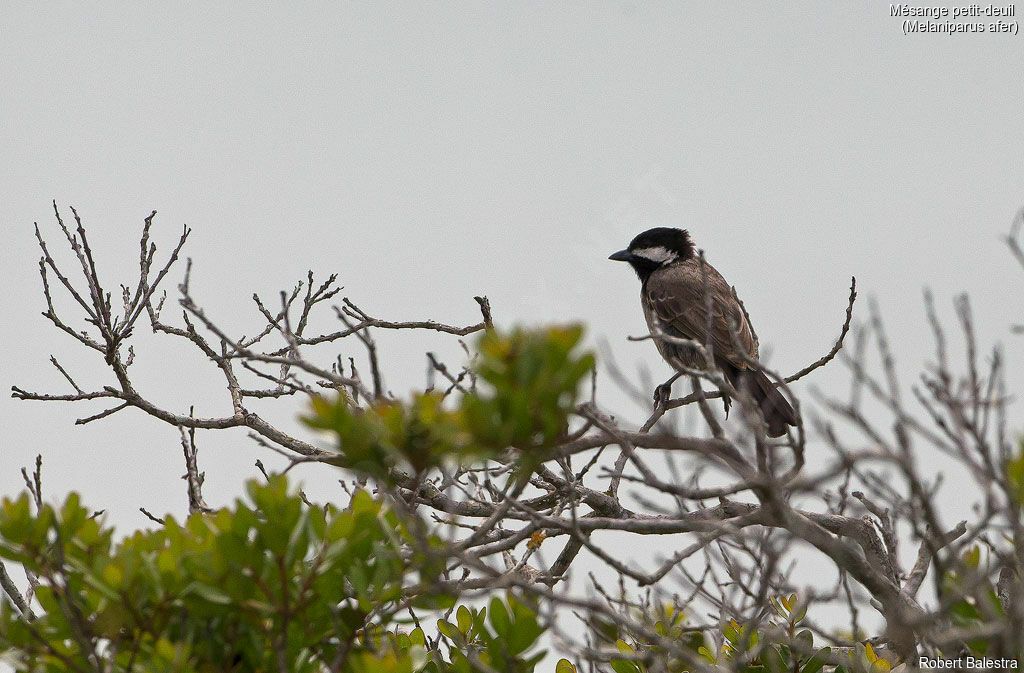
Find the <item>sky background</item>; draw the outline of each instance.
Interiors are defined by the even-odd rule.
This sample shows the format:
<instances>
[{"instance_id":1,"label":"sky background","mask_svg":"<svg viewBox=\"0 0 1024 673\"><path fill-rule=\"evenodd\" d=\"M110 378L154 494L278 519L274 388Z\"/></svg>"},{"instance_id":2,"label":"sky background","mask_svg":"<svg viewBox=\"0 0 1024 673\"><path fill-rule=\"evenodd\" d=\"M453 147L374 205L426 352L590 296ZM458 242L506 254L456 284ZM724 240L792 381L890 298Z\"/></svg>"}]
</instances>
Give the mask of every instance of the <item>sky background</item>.
<instances>
[{"instance_id":1,"label":"sky background","mask_svg":"<svg viewBox=\"0 0 1024 673\"><path fill-rule=\"evenodd\" d=\"M982 347L1006 343L1011 390L1023 383L1020 337L1011 336L1024 280L1001 239L1024 200L1024 42L1016 35L905 35L886 3L435 3L307 3L278 7L232 2L202 5L135 3L7 3L0 26L0 221L4 227L0 382L42 392L71 392L47 359L53 353L86 390L113 383L98 358L45 321L33 221L68 263L50 201L79 209L105 279L113 288L136 277L141 220L155 208L154 239L166 254L186 222L194 231L183 255L193 258L193 296L222 326L251 335L261 325L250 297L255 290L270 305L309 270L338 274L346 295L377 318L471 324L480 320L473 294L487 294L499 325L585 321L593 344L606 339L620 367L632 372L646 365L660 381L669 373L650 343L625 340L645 332L634 275L606 257L650 225L684 227L746 302L770 365L791 373L820 357L837 337L852 274L864 298L877 299L903 376L910 382L933 352L921 297L931 287L944 320L953 325L952 299L969 292ZM73 419L99 412L103 405L27 402L1 399L0 495L21 491L20 469L42 453L44 495L57 500L73 488L123 530L149 524L138 511L186 513L181 447L175 430L132 409L80 428ZM140 392L176 411L225 416L230 408L223 382L193 348L139 326L133 374ZM257 473L252 463L284 464L237 431L198 433L208 504L227 505ZM460 350L450 336L379 333L387 387L399 394L424 385L426 349L458 363ZM848 381L836 365L795 386L809 403L811 386L840 395ZM634 424L645 415L604 377L600 400ZM336 497L336 475L319 468L298 471L312 496ZM294 403L256 406L283 429L300 432ZM181 265L168 277L168 319L175 314ZM343 355L364 355L355 341L341 346ZM66 321L82 321L62 297ZM333 330L328 309L319 327Z\"/></svg>"}]
</instances>

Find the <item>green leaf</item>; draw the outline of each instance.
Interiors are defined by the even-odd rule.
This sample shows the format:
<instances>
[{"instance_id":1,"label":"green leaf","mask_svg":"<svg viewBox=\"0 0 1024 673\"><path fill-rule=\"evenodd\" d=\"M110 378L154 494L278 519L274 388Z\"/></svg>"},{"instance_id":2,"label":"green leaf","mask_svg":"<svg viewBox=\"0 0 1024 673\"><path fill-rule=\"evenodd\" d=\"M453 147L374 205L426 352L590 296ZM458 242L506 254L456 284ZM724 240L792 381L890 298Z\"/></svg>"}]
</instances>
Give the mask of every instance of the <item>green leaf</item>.
<instances>
[{"instance_id":1,"label":"green leaf","mask_svg":"<svg viewBox=\"0 0 1024 673\"><path fill-rule=\"evenodd\" d=\"M513 622L507 641L507 646L512 654L517 655L525 651L534 644L537 638L543 631L537 621L535 612L526 604L509 595L508 604L512 610Z\"/></svg>"},{"instance_id":2,"label":"green leaf","mask_svg":"<svg viewBox=\"0 0 1024 673\"><path fill-rule=\"evenodd\" d=\"M824 647L817 652L804 666L801 670L801 673L818 673L823 667L827 661L831 651L831 647Z\"/></svg>"},{"instance_id":3,"label":"green leaf","mask_svg":"<svg viewBox=\"0 0 1024 673\"><path fill-rule=\"evenodd\" d=\"M768 646L763 649L759 656L760 660L765 666L770 673L784 673L787 669L786 663L779 650L772 646Z\"/></svg>"},{"instance_id":4,"label":"green leaf","mask_svg":"<svg viewBox=\"0 0 1024 673\"><path fill-rule=\"evenodd\" d=\"M567 660L563 658L559 660L556 664L555 669L555 673L577 673L577 667Z\"/></svg>"},{"instance_id":5,"label":"green leaf","mask_svg":"<svg viewBox=\"0 0 1024 673\"><path fill-rule=\"evenodd\" d=\"M203 598L204 600L214 604L227 606L232 604L232 598L219 588L201 583L197 583L192 586L192 591L197 595Z\"/></svg>"},{"instance_id":6,"label":"green leaf","mask_svg":"<svg viewBox=\"0 0 1024 673\"><path fill-rule=\"evenodd\" d=\"M489 607L489 620L499 638L508 638L511 634L511 621L509 617L508 612L503 603L499 598L496 597L491 600Z\"/></svg>"},{"instance_id":7,"label":"green leaf","mask_svg":"<svg viewBox=\"0 0 1024 673\"><path fill-rule=\"evenodd\" d=\"M458 608L456 612L457 623L459 631L467 636L473 623L472 615L467 607L463 605Z\"/></svg>"},{"instance_id":8,"label":"green leaf","mask_svg":"<svg viewBox=\"0 0 1024 673\"><path fill-rule=\"evenodd\" d=\"M791 603L790 623L794 624L798 624L805 618L808 608L807 602L799 599L794 593Z\"/></svg>"},{"instance_id":9,"label":"green leaf","mask_svg":"<svg viewBox=\"0 0 1024 673\"><path fill-rule=\"evenodd\" d=\"M414 645L425 646L426 642L425 635L421 627L417 627L409 634L411 641Z\"/></svg>"},{"instance_id":10,"label":"green leaf","mask_svg":"<svg viewBox=\"0 0 1024 673\"><path fill-rule=\"evenodd\" d=\"M464 642L462 635L454 624L443 619L438 619L437 624L439 632L453 642L460 643Z\"/></svg>"}]
</instances>

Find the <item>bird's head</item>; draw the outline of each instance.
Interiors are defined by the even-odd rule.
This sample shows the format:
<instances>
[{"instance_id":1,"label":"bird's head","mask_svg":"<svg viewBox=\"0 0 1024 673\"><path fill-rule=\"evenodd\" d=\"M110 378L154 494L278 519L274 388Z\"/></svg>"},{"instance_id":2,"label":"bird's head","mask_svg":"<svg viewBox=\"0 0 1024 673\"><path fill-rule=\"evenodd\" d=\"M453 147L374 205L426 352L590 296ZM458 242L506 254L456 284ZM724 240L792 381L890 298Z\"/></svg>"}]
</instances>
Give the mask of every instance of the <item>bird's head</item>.
<instances>
[{"instance_id":1,"label":"bird's head","mask_svg":"<svg viewBox=\"0 0 1024 673\"><path fill-rule=\"evenodd\" d=\"M636 236L626 249L616 252L608 257L612 260L629 262L641 279L645 278L658 268L689 259L694 255L694 246L687 231L675 228L658 227L650 229Z\"/></svg>"}]
</instances>

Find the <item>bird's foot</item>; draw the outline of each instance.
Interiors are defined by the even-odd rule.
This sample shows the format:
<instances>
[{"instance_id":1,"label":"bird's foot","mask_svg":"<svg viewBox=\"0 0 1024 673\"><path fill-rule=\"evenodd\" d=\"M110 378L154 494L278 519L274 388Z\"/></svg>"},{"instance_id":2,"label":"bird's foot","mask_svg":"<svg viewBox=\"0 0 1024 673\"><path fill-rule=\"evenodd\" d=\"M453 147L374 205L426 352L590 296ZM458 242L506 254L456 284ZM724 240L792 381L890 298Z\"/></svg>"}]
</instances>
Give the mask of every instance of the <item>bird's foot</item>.
<instances>
[{"instance_id":1,"label":"bird's foot","mask_svg":"<svg viewBox=\"0 0 1024 673\"><path fill-rule=\"evenodd\" d=\"M670 398L672 385L682 374L678 372L665 382L657 386L654 393L654 399L656 406L663 408L666 406Z\"/></svg>"}]
</instances>

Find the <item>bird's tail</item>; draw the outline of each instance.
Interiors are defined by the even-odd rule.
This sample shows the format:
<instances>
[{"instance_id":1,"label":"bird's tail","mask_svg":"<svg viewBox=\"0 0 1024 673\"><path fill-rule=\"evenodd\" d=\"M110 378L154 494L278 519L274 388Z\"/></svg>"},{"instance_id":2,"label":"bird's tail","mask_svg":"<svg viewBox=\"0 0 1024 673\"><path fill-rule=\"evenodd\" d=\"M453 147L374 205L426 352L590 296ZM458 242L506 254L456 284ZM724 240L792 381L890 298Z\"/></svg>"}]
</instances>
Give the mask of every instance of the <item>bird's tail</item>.
<instances>
[{"instance_id":1,"label":"bird's tail","mask_svg":"<svg viewBox=\"0 0 1024 673\"><path fill-rule=\"evenodd\" d=\"M758 405L768 427L768 437L779 437L786 433L786 426L796 426L798 421L795 411L782 394L761 370L745 370L743 378L743 382L746 386L749 393Z\"/></svg>"}]
</instances>

